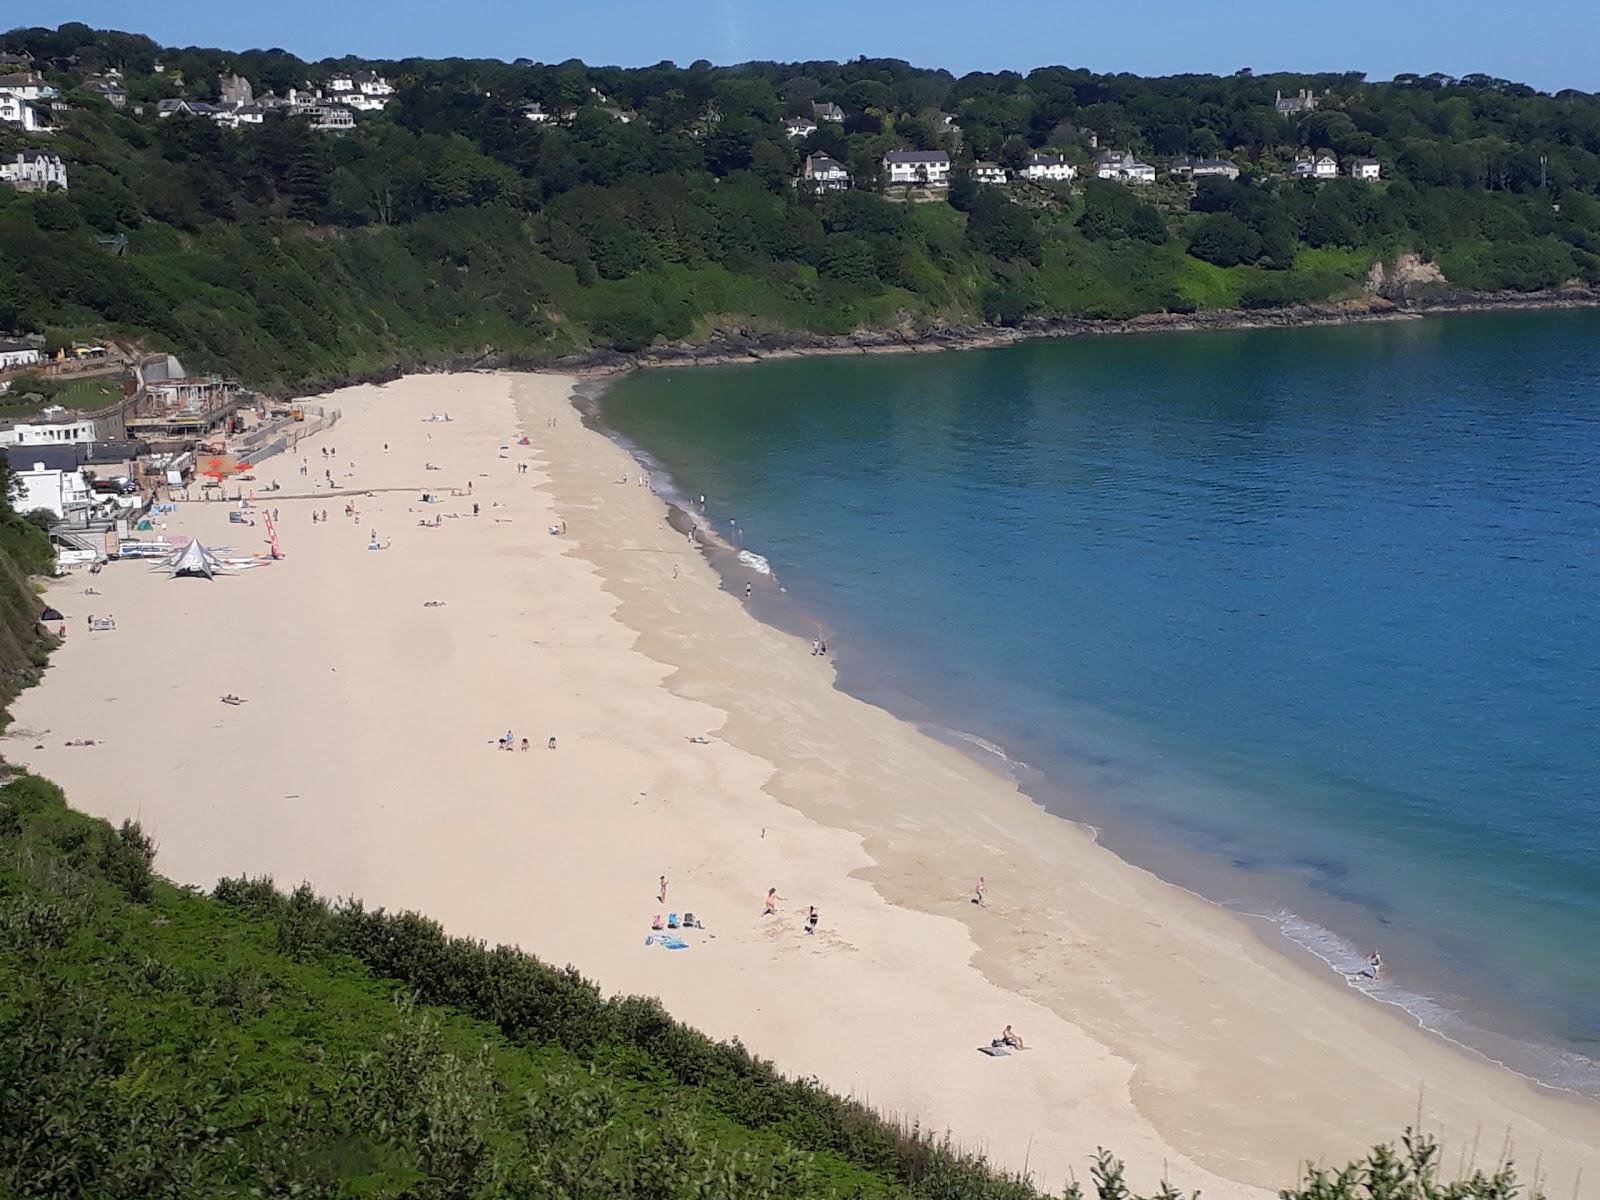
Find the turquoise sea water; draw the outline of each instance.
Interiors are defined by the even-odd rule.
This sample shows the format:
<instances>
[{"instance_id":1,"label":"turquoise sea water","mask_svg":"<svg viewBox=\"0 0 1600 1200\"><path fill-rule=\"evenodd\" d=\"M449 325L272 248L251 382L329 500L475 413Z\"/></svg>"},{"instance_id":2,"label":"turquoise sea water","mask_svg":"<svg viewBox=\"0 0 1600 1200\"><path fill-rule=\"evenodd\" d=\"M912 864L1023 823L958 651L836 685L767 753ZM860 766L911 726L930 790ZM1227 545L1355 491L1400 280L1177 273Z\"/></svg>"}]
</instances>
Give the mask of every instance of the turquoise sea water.
<instances>
[{"instance_id":1,"label":"turquoise sea water","mask_svg":"<svg viewBox=\"0 0 1600 1200\"><path fill-rule=\"evenodd\" d=\"M1073 340L967 354L831 359L635 374L605 394L605 422L661 465L661 488L706 501L706 521L768 559L784 592L757 605L781 621L829 635L846 687L926 724L1004 751L1036 798L1061 815L1094 822L1117 852L1237 909L1264 917L1338 970L1376 944L1390 976L1373 996L1544 1081L1600 1094L1600 674L1600 312L1462 316L1341 328Z\"/></svg>"}]
</instances>

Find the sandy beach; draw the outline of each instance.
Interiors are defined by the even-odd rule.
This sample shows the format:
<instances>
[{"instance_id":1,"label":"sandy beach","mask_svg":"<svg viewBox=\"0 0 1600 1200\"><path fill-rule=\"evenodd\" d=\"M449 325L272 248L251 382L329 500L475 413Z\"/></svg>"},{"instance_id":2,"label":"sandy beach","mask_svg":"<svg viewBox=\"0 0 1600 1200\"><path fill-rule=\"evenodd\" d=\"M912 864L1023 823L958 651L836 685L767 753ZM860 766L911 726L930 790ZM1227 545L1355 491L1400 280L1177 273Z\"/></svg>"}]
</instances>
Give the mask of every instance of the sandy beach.
<instances>
[{"instance_id":1,"label":"sandy beach","mask_svg":"<svg viewBox=\"0 0 1600 1200\"><path fill-rule=\"evenodd\" d=\"M1132 1186L1151 1190L1160 1177L1213 1197L1265 1196L1293 1183L1305 1159L1335 1166L1419 1122L1445 1141L1445 1169L1493 1168L1508 1143L1521 1173L1563 1197L1600 1178L1600 1106L1543 1089L1411 1026L1401 1014L1268 946L1239 918L1125 863L961 753L835 688L831 664L806 642L755 621L680 532L624 451L578 419L567 375L421 376L329 396L343 420L257 470L257 505L278 510L283 561L214 580L175 579L136 561L58 581L44 598L69 616L69 634L41 685L18 698L4 756L61 783L75 807L115 821L134 816L157 839L162 874L200 887L242 873L429 914L450 930L575 965L607 990L658 995L677 1018L906 1118L1057 1190L1105 1145L1128 1162ZM230 524L225 504L183 503L164 529L245 555L265 550L265 527ZM681 952L645 944L653 915L691 911L704 923ZM1010 1023L1030 1048L1000 1059L977 1052ZM89 615L116 617L115 631L90 632ZM781 896L776 916L763 913L769 886ZM979 875L987 880L987 905L971 902Z\"/></svg>"}]
</instances>

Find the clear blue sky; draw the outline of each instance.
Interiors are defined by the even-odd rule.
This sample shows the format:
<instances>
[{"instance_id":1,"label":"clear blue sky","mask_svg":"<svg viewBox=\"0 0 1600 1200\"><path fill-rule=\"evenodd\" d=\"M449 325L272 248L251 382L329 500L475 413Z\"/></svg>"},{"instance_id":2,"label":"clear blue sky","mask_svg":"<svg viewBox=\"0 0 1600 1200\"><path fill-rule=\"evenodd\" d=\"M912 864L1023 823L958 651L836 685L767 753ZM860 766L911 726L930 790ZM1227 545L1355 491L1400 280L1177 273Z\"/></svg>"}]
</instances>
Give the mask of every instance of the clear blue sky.
<instances>
[{"instance_id":1,"label":"clear blue sky","mask_svg":"<svg viewBox=\"0 0 1600 1200\"><path fill-rule=\"evenodd\" d=\"M893 0L791 3L765 0L372 0L47 0L0 16L0 24L57 24L68 20L150 34L160 43L237 49L280 46L310 60L349 53L378 58L455 55L555 62L574 56L592 64L645 65L669 59L685 65L701 57L720 64L759 59L894 57L955 71L1015 69L1055 64L1148 74L1290 70L1360 70L1377 79L1403 72L1487 73L1553 91L1568 87L1600 92L1600 0L1109 0L1086 4L1072 0Z\"/></svg>"}]
</instances>

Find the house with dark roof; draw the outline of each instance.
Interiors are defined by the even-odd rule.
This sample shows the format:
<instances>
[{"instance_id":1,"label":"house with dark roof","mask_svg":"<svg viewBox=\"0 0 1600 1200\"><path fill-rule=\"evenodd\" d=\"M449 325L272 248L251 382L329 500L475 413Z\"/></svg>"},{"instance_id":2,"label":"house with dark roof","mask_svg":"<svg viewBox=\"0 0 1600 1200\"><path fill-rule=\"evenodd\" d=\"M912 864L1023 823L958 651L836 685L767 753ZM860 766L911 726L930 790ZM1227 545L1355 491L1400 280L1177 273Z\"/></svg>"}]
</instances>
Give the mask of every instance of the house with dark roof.
<instances>
[{"instance_id":1,"label":"house with dark roof","mask_svg":"<svg viewBox=\"0 0 1600 1200\"><path fill-rule=\"evenodd\" d=\"M128 92L120 84L107 79L90 79L81 86L81 90L100 97L119 109L125 107L128 99Z\"/></svg>"},{"instance_id":2,"label":"house with dark roof","mask_svg":"<svg viewBox=\"0 0 1600 1200\"><path fill-rule=\"evenodd\" d=\"M55 185L64 190L68 187L66 166L58 155L40 150L26 150L18 153L12 161L0 163L0 180L20 191L30 192L47 190L49 186Z\"/></svg>"},{"instance_id":3,"label":"house with dark roof","mask_svg":"<svg viewBox=\"0 0 1600 1200\"><path fill-rule=\"evenodd\" d=\"M1038 182L1063 182L1072 180L1077 174L1076 168L1064 160L1060 155L1045 153L1035 153L1029 156L1021 172L1023 178Z\"/></svg>"},{"instance_id":4,"label":"house with dark roof","mask_svg":"<svg viewBox=\"0 0 1600 1200\"><path fill-rule=\"evenodd\" d=\"M1224 159L1188 157L1169 161L1166 168L1169 175L1194 179L1209 177L1223 177L1233 180L1237 179L1240 173L1238 166L1229 160Z\"/></svg>"},{"instance_id":5,"label":"house with dark roof","mask_svg":"<svg viewBox=\"0 0 1600 1200\"><path fill-rule=\"evenodd\" d=\"M815 153L808 156L803 166L800 185L817 193L847 190L851 185L851 178L845 166L826 154Z\"/></svg>"},{"instance_id":6,"label":"house with dark roof","mask_svg":"<svg viewBox=\"0 0 1600 1200\"><path fill-rule=\"evenodd\" d=\"M813 117L817 120L838 123L842 123L844 119L844 112L838 105L831 102L812 102Z\"/></svg>"}]
</instances>

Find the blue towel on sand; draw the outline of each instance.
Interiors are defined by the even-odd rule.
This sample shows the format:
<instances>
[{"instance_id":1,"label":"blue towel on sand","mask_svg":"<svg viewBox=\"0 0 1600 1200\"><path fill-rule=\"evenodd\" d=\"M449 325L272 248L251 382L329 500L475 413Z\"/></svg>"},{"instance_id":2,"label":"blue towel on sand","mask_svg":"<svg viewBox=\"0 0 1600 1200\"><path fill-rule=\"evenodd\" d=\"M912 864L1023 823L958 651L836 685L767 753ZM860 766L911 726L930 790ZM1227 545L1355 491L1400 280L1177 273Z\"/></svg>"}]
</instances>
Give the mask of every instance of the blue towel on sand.
<instances>
[{"instance_id":1,"label":"blue towel on sand","mask_svg":"<svg viewBox=\"0 0 1600 1200\"><path fill-rule=\"evenodd\" d=\"M686 949L690 944L672 935L653 934L646 937L646 944L658 944L670 950Z\"/></svg>"}]
</instances>

